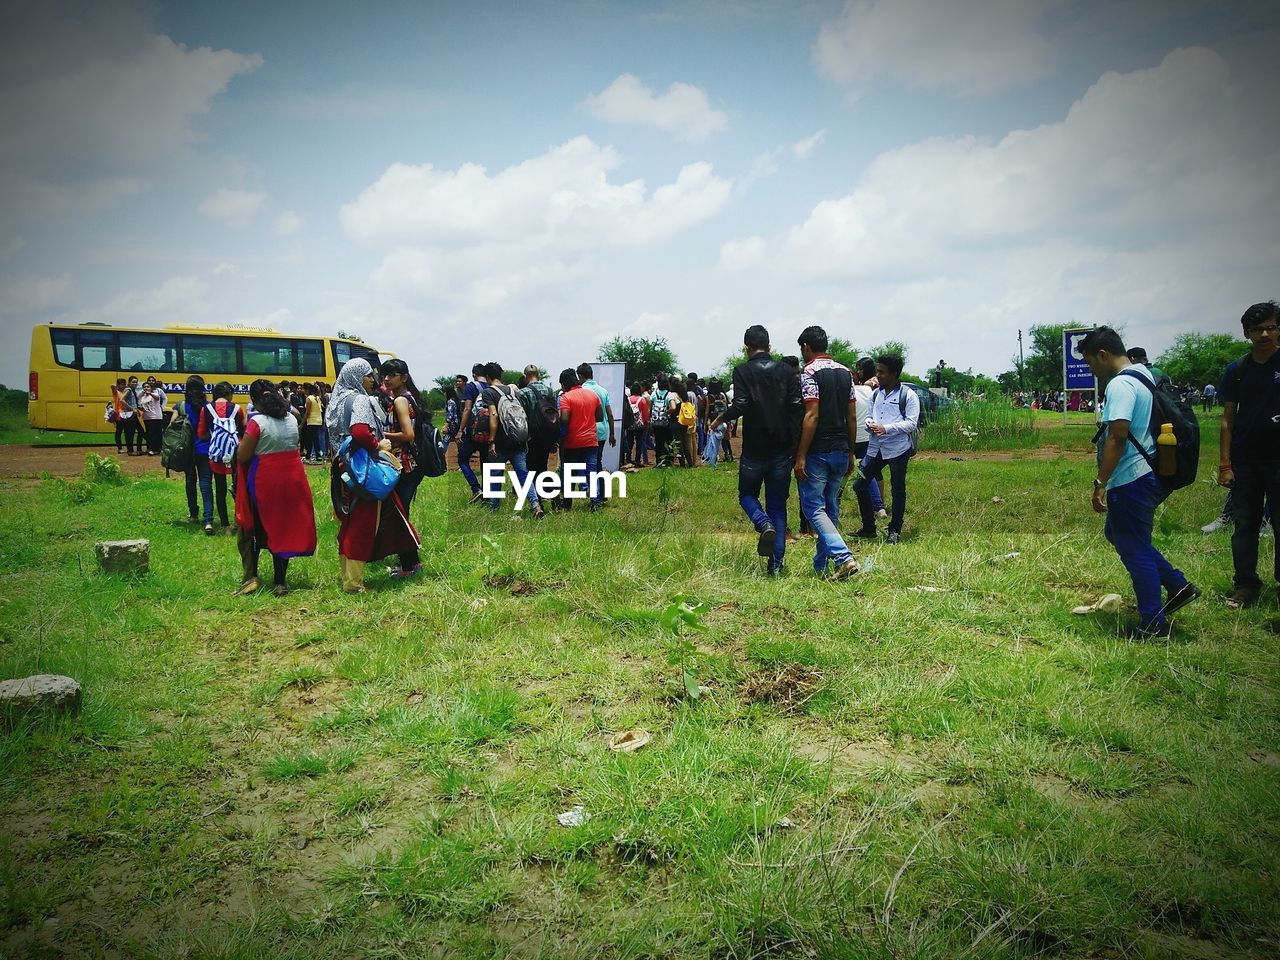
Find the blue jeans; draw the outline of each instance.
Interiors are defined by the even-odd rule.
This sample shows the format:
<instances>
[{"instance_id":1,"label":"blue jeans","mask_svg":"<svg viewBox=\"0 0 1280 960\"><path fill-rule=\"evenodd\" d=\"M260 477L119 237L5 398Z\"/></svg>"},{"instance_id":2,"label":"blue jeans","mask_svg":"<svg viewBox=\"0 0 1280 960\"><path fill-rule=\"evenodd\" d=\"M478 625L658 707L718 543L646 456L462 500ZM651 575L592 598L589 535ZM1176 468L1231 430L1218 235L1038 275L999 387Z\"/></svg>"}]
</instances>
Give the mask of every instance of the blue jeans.
<instances>
[{"instance_id":1,"label":"blue jeans","mask_svg":"<svg viewBox=\"0 0 1280 960\"><path fill-rule=\"evenodd\" d=\"M707 431L702 457L708 466L716 467L719 457L720 448L727 431L727 425L722 424L714 430Z\"/></svg>"},{"instance_id":2,"label":"blue jeans","mask_svg":"<svg viewBox=\"0 0 1280 960\"><path fill-rule=\"evenodd\" d=\"M1115 548L1133 583L1142 625L1150 627L1159 627L1165 623L1161 593L1162 585L1171 595L1187 583L1186 577L1178 570L1172 567L1151 542L1156 509L1168 494L1153 474L1149 473L1131 482L1106 491L1107 510L1104 531L1106 538Z\"/></svg>"},{"instance_id":3,"label":"blue jeans","mask_svg":"<svg viewBox=\"0 0 1280 960\"><path fill-rule=\"evenodd\" d=\"M787 502L789 497L793 457L786 453L763 459L748 454L744 451L741 455L738 472L738 491L740 506L759 533L770 522L776 531L773 552L768 561L768 570L773 571L781 569L785 552L787 519ZM765 492L765 507L761 506L759 496L762 484Z\"/></svg>"},{"instance_id":4,"label":"blue jeans","mask_svg":"<svg viewBox=\"0 0 1280 960\"><path fill-rule=\"evenodd\" d=\"M579 448L567 448L562 451L562 464L582 463L586 465L591 503L595 505L603 505L604 500L602 483L598 485L594 482L600 468L599 450L598 446ZM573 499L566 496L561 498L565 509L572 509Z\"/></svg>"},{"instance_id":5,"label":"blue jeans","mask_svg":"<svg viewBox=\"0 0 1280 960\"><path fill-rule=\"evenodd\" d=\"M839 566L853 557L838 529L840 489L848 470L850 455L848 450L811 453L806 457L806 478L799 483L801 508L813 529L817 538L814 567L816 573L826 572L829 562Z\"/></svg>"},{"instance_id":6,"label":"blue jeans","mask_svg":"<svg viewBox=\"0 0 1280 960\"><path fill-rule=\"evenodd\" d=\"M470 465L471 458L476 452L480 453L482 465L487 460L489 444L478 444L470 437L464 437L458 440L457 456L458 468L469 484L473 494L480 492L481 485Z\"/></svg>"},{"instance_id":7,"label":"blue jeans","mask_svg":"<svg viewBox=\"0 0 1280 960\"><path fill-rule=\"evenodd\" d=\"M904 520L906 497L905 479L910 458L907 452L886 460L877 455L864 457L861 466L862 476L854 484L861 516L862 528L869 531L875 529L875 507L870 489L880 478L884 467L888 466L890 474L890 484L893 500L891 514L888 528L889 532L901 532Z\"/></svg>"},{"instance_id":8,"label":"blue jeans","mask_svg":"<svg viewBox=\"0 0 1280 960\"><path fill-rule=\"evenodd\" d=\"M507 455L507 459L503 461L497 459L504 455L500 453L496 454L491 462L509 462L516 475L518 482L523 486L527 479L528 474L527 459L527 452L525 448L520 449ZM541 505L533 485L530 486L527 496L526 506L531 510L536 509ZM500 498L491 498L488 502L490 509L495 512L499 509Z\"/></svg>"},{"instance_id":9,"label":"blue jeans","mask_svg":"<svg viewBox=\"0 0 1280 960\"><path fill-rule=\"evenodd\" d=\"M884 505L879 484L877 480L869 480L867 489L873 507L876 512L884 509ZM855 444L854 454L857 461L861 464L869 447L869 441L863 441Z\"/></svg>"},{"instance_id":10,"label":"blue jeans","mask_svg":"<svg viewBox=\"0 0 1280 960\"><path fill-rule=\"evenodd\" d=\"M208 455L196 454L191 465L185 472L187 502L190 516L195 517L197 512L196 490L198 485L200 496L203 506L203 521L206 525L212 522L213 514L213 480Z\"/></svg>"}]
</instances>

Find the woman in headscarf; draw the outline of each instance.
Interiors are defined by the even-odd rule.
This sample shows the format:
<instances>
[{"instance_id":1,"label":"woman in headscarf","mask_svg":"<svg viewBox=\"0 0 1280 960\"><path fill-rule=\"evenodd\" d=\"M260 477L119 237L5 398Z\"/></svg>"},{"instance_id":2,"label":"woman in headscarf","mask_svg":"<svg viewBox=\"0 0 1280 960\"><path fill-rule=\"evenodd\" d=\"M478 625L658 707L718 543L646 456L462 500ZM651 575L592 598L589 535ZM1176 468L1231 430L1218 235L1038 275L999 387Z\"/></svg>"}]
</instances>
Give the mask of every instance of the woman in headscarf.
<instances>
[{"instance_id":1,"label":"woman in headscarf","mask_svg":"<svg viewBox=\"0 0 1280 960\"><path fill-rule=\"evenodd\" d=\"M239 548L243 566L243 580L235 595L247 595L260 587L258 568L261 550L272 553L275 596L287 594L286 575L289 558L314 554L317 538L313 498L298 449L300 430L285 401L268 380L258 378L250 386L250 396L256 412L249 420L235 453L240 477L236 489L236 518Z\"/></svg>"},{"instance_id":2,"label":"woman in headscarf","mask_svg":"<svg viewBox=\"0 0 1280 960\"><path fill-rule=\"evenodd\" d=\"M366 500L354 497L340 478L345 468L341 458L335 457L331 470L331 493L335 514L339 522L338 542L343 590L349 593L364 593L365 564L392 555L417 553L420 541L406 514L400 498L394 491L383 501ZM326 426L335 450L349 436L352 448L365 449L372 455L391 449L391 441L384 437L385 416L375 399L368 394L378 386L369 361L356 357L344 365L337 378L326 414Z\"/></svg>"}]
</instances>

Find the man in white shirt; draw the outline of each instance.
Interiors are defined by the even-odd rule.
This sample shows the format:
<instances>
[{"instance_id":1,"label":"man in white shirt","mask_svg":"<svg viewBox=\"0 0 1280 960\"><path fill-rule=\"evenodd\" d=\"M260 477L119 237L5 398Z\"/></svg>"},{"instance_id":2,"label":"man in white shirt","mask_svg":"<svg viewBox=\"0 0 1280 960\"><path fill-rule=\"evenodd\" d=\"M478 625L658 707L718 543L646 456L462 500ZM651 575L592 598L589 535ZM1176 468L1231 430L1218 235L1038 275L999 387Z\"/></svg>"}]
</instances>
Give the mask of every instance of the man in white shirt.
<instances>
[{"instance_id":1,"label":"man in white shirt","mask_svg":"<svg viewBox=\"0 0 1280 960\"><path fill-rule=\"evenodd\" d=\"M865 456L869 446L870 434L866 424L866 415L869 410L873 393L878 387L876 376L876 363L869 357L861 357L853 368L854 386L859 412L855 450L856 462L860 464ZM868 490L877 519L887 519L889 514L885 511L878 481L869 481Z\"/></svg>"},{"instance_id":2,"label":"man in white shirt","mask_svg":"<svg viewBox=\"0 0 1280 960\"><path fill-rule=\"evenodd\" d=\"M905 481L909 458L913 456L918 434L920 403L915 392L900 382L904 359L896 354L884 354L877 358L876 369L879 386L872 394L869 411L865 419L869 440L866 454L862 462L862 476L855 484L862 524L857 536L869 539L876 538L876 513L869 491L870 482L879 482L885 465L889 466L890 486L893 500L886 542L895 544L899 542L904 519L906 499Z\"/></svg>"}]
</instances>

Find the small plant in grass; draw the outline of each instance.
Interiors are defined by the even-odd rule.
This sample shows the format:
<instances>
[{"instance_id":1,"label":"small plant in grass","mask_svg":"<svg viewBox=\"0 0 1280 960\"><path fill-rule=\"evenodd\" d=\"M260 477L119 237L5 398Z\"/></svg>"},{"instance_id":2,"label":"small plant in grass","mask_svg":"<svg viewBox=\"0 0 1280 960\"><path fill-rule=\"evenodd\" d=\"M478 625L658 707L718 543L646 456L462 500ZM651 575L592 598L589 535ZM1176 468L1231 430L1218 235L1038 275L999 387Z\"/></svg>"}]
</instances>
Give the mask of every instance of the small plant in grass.
<instances>
[{"instance_id":1,"label":"small plant in grass","mask_svg":"<svg viewBox=\"0 0 1280 960\"><path fill-rule=\"evenodd\" d=\"M701 622L701 615L709 608L705 602L693 600L680 593L664 610L660 617L661 625L672 635L668 647L668 663L679 670L679 680L677 685L684 697L695 702L701 697L701 690L697 682L696 647L686 635L687 631L700 632L706 629Z\"/></svg>"},{"instance_id":2,"label":"small plant in grass","mask_svg":"<svg viewBox=\"0 0 1280 960\"><path fill-rule=\"evenodd\" d=\"M109 457L105 458L93 453L87 453L85 459L85 466L80 476L73 478L54 478L46 471L41 474L42 479L53 479L63 496L72 504L83 505L92 501L102 487L123 485L130 482L122 471L118 462Z\"/></svg>"}]
</instances>

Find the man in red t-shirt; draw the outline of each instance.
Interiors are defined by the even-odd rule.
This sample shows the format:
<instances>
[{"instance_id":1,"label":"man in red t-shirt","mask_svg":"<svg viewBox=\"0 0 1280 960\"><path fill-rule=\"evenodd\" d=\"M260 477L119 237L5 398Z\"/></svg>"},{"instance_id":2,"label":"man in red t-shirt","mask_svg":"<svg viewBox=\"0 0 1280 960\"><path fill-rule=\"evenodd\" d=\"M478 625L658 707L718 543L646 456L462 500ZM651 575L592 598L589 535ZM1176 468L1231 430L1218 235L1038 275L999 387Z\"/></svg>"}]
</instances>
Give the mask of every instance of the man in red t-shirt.
<instances>
[{"instance_id":1,"label":"man in red t-shirt","mask_svg":"<svg viewBox=\"0 0 1280 960\"><path fill-rule=\"evenodd\" d=\"M597 424L604 421L604 411L598 395L590 390L583 389L574 370L565 368L560 375L562 393L559 403L562 449L561 464L586 463L589 487L592 493L589 509L595 510L603 506L602 484L592 482L599 469L599 451L597 439ZM572 507L572 499L563 496L561 501L566 510Z\"/></svg>"}]
</instances>

